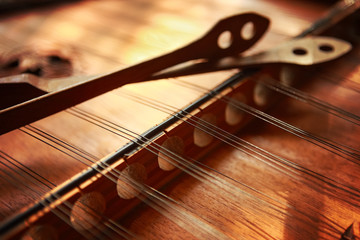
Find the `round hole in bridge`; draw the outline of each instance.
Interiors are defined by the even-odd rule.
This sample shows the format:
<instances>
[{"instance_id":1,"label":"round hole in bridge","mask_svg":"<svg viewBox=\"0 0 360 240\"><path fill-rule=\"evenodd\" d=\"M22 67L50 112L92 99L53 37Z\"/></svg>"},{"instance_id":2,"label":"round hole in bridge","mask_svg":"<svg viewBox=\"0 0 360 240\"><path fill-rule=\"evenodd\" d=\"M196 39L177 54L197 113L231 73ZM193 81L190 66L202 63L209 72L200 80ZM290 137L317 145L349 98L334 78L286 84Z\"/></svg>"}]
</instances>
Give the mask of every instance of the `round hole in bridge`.
<instances>
[{"instance_id":1,"label":"round hole in bridge","mask_svg":"<svg viewBox=\"0 0 360 240\"><path fill-rule=\"evenodd\" d=\"M334 51L334 47L332 45L328 44L323 44L319 46L319 50L321 50L323 52L332 52Z\"/></svg>"},{"instance_id":2,"label":"round hole in bridge","mask_svg":"<svg viewBox=\"0 0 360 240\"><path fill-rule=\"evenodd\" d=\"M218 42L217 42L219 47L222 49L226 49L230 47L232 43L233 39L232 34L230 31L225 31L221 33L218 38Z\"/></svg>"},{"instance_id":3,"label":"round hole in bridge","mask_svg":"<svg viewBox=\"0 0 360 240\"><path fill-rule=\"evenodd\" d=\"M295 55L302 56L303 56L307 54L307 50L303 48L295 48L294 50L293 48L293 52Z\"/></svg>"},{"instance_id":4,"label":"round hole in bridge","mask_svg":"<svg viewBox=\"0 0 360 240\"><path fill-rule=\"evenodd\" d=\"M245 114L240 108L240 104L245 103L246 103L246 97L241 93L237 93L232 96L225 109L225 120L227 123L228 124L232 126L236 125L240 123L244 117L244 113Z\"/></svg>"},{"instance_id":5,"label":"round hole in bridge","mask_svg":"<svg viewBox=\"0 0 360 240\"><path fill-rule=\"evenodd\" d=\"M106 208L106 203L105 199L101 193L97 192L90 192L83 195L75 202L71 211L70 220L74 228L80 231L87 230L94 228L100 222L102 218L102 214L103 214Z\"/></svg>"},{"instance_id":6,"label":"round hole in bridge","mask_svg":"<svg viewBox=\"0 0 360 240\"><path fill-rule=\"evenodd\" d=\"M254 23L250 21L250 22L245 23L242 28L241 31L241 36L244 40L248 40L252 39L255 35L256 31L255 33L255 27Z\"/></svg>"},{"instance_id":7,"label":"round hole in bridge","mask_svg":"<svg viewBox=\"0 0 360 240\"><path fill-rule=\"evenodd\" d=\"M275 79L268 74L263 74L259 76L259 80L257 84L256 84L254 88L253 99L256 105L262 107L266 107L271 100L272 96L273 93L272 90L262 83L262 81L266 82L267 80L271 81L275 81Z\"/></svg>"},{"instance_id":8,"label":"round hole in bridge","mask_svg":"<svg viewBox=\"0 0 360 240\"><path fill-rule=\"evenodd\" d=\"M280 79L279 79L282 84L286 86L293 86L303 75L304 77L304 67L295 66L291 65L284 65L283 67L282 65L279 75Z\"/></svg>"},{"instance_id":9,"label":"round hole in bridge","mask_svg":"<svg viewBox=\"0 0 360 240\"><path fill-rule=\"evenodd\" d=\"M209 145L213 140L214 136L210 133L214 131L212 130L216 125L216 117L214 114L208 113L209 114L204 114L200 119L195 127L193 135L194 139L194 144L199 147L205 147Z\"/></svg>"},{"instance_id":10,"label":"round hole in bridge","mask_svg":"<svg viewBox=\"0 0 360 240\"><path fill-rule=\"evenodd\" d=\"M145 168L142 164L138 163L134 163L124 168L126 169L122 170L120 175L117 181L117 190L119 197L123 198L124 199L130 199L136 197L141 191L144 182L147 178L147 173Z\"/></svg>"},{"instance_id":11,"label":"round hole in bridge","mask_svg":"<svg viewBox=\"0 0 360 240\"><path fill-rule=\"evenodd\" d=\"M169 171L174 169L175 168L174 163L176 160L180 160L179 158L183 156L184 150L184 143L182 139L177 136L173 136L168 138L163 142L161 150L158 154L158 162L159 166L162 170Z\"/></svg>"}]
</instances>

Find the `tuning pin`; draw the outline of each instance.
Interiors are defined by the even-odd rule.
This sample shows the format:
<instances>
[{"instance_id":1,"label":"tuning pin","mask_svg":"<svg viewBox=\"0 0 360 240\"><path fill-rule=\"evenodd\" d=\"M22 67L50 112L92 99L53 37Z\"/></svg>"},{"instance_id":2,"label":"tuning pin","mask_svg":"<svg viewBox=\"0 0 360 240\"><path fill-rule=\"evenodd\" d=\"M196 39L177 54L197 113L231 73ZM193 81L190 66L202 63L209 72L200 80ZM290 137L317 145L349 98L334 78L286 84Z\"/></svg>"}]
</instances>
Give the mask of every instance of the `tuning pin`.
<instances>
[{"instance_id":1,"label":"tuning pin","mask_svg":"<svg viewBox=\"0 0 360 240\"><path fill-rule=\"evenodd\" d=\"M351 224L345 231L341 236L340 240L355 240L354 230L353 228L353 224Z\"/></svg>"}]
</instances>

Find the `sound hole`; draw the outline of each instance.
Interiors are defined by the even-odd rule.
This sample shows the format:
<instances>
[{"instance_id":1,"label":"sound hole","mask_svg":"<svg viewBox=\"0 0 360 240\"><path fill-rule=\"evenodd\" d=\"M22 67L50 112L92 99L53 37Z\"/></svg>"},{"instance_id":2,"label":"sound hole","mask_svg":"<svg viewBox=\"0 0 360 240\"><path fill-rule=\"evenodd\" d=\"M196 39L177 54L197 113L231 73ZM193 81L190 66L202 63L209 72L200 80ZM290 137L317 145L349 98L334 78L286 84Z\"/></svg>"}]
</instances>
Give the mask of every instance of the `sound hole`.
<instances>
[{"instance_id":1,"label":"sound hole","mask_svg":"<svg viewBox=\"0 0 360 240\"><path fill-rule=\"evenodd\" d=\"M232 35L230 31L225 31L221 33L218 38L218 46L222 49L226 49L230 47L232 43L233 40Z\"/></svg>"},{"instance_id":2,"label":"sound hole","mask_svg":"<svg viewBox=\"0 0 360 240\"><path fill-rule=\"evenodd\" d=\"M293 53L298 56L303 56L307 54L307 50L303 48L295 48L294 50L293 48Z\"/></svg>"},{"instance_id":3,"label":"sound hole","mask_svg":"<svg viewBox=\"0 0 360 240\"><path fill-rule=\"evenodd\" d=\"M330 52L334 51L334 47L328 44L323 44L319 46L319 50L323 51L324 52Z\"/></svg>"},{"instance_id":4,"label":"sound hole","mask_svg":"<svg viewBox=\"0 0 360 240\"><path fill-rule=\"evenodd\" d=\"M245 23L241 30L241 36L244 40L248 40L252 39L255 35L255 27L253 22L249 22Z\"/></svg>"},{"instance_id":5,"label":"sound hole","mask_svg":"<svg viewBox=\"0 0 360 240\"><path fill-rule=\"evenodd\" d=\"M298 66L290 66L286 65L282 67L280 73L280 81L283 85L287 86L291 86L295 84L298 79L302 76L303 72L303 68L299 68Z\"/></svg>"},{"instance_id":6,"label":"sound hole","mask_svg":"<svg viewBox=\"0 0 360 240\"><path fill-rule=\"evenodd\" d=\"M104 198L101 193L97 192L91 192L83 195L76 201L72 209L71 213L70 220L74 228L80 231L90 229L96 226L100 221L102 217L101 216L104 212L106 208L106 202Z\"/></svg>"},{"instance_id":7,"label":"sound hole","mask_svg":"<svg viewBox=\"0 0 360 240\"><path fill-rule=\"evenodd\" d=\"M177 159L178 158L177 156L181 157L183 155L184 151L184 143L183 141L180 137L176 136L175 136L167 138L162 145L162 149L167 149L165 150L161 150L158 155L158 162L159 166L162 170L169 171L174 169L176 167L171 163L175 160L172 159L173 157ZM172 153L176 154L175 155L174 157Z\"/></svg>"},{"instance_id":8,"label":"sound hole","mask_svg":"<svg viewBox=\"0 0 360 240\"><path fill-rule=\"evenodd\" d=\"M12 49L8 52L3 54L2 58L2 62L0 62L0 77L15 75L25 73L32 74L39 77L50 78L57 78L70 76L74 74L74 68L72 59L74 54L69 50L59 46L49 46L45 44L43 45L27 46L17 49Z\"/></svg>"},{"instance_id":9,"label":"sound hole","mask_svg":"<svg viewBox=\"0 0 360 240\"><path fill-rule=\"evenodd\" d=\"M194 144L200 147L204 147L208 145L212 142L213 138L213 137L210 133L211 129L216 125L216 116L213 114L204 114L198 122L194 130Z\"/></svg>"},{"instance_id":10,"label":"sound hole","mask_svg":"<svg viewBox=\"0 0 360 240\"><path fill-rule=\"evenodd\" d=\"M239 124L242 120L244 115L244 112L236 105L239 105L241 103L246 103L246 97L242 94L240 93L236 93L238 94L233 95L231 99L227 105L225 111L225 119L227 123L228 124L232 126Z\"/></svg>"},{"instance_id":11,"label":"sound hole","mask_svg":"<svg viewBox=\"0 0 360 240\"><path fill-rule=\"evenodd\" d=\"M275 81L274 80L271 76L267 74L264 74L259 77L259 82L255 85L254 90L254 94L253 98L256 105L262 107L266 106L270 101L272 97L272 93L273 93L267 86L262 83L262 81L266 82L267 80L271 81Z\"/></svg>"},{"instance_id":12,"label":"sound hole","mask_svg":"<svg viewBox=\"0 0 360 240\"><path fill-rule=\"evenodd\" d=\"M124 199L130 199L136 197L140 192L141 191L140 186L142 186L144 182L147 178L147 173L145 168L142 164L138 163L134 163L126 167L121 173L117 182L117 191L119 196Z\"/></svg>"}]
</instances>

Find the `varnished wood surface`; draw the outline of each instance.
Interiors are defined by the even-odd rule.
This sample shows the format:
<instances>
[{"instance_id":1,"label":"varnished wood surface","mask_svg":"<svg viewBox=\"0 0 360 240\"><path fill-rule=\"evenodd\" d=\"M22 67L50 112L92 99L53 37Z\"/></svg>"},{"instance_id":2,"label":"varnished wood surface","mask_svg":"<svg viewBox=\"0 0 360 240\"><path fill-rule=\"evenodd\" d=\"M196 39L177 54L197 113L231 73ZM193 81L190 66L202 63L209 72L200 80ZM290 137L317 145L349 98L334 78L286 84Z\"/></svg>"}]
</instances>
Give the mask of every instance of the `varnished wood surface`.
<instances>
[{"instance_id":1,"label":"varnished wood surface","mask_svg":"<svg viewBox=\"0 0 360 240\"><path fill-rule=\"evenodd\" d=\"M260 120L255 120L240 131L239 137L293 163L289 168L283 164L277 165L261 158L256 158L224 144L205 151L193 145L192 134L194 127L183 124L176 129L170 129L168 136L183 134L186 147L185 155L204 155L203 162L239 182L228 181L245 192L227 192L227 186L218 187L183 174L173 180L157 168L156 156L143 150L129 161L140 161L148 168L149 184L164 185L160 190L187 206L199 217L232 239L339 239L342 232L355 221L355 232L359 235L359 198L358 157L339 156L322 148ZM71 61L74 75L91 75L105 72L135 63L177 48L200 36L213 23L225 16L251 10L267 16L272 20L271 31L260 44L248 53L267 48L298 34L324 13L328 6L315 3L291 1L213 1L209 2L182 1L85 1L1 16L0 30L3 34L0 43L4 52L1 62L5 62L16 49L24 50L48 47L51 51L40 50L40 54L60 51L63 57ZM184 86L176 79L127 86L84 103L77 107L140 134L167 118L170 114L159 111L128 98L124 92L149 97L181 109L205 92ZM62 152L28 134L39 136L26 127L0 136L0 150L41 175L57 186L88 167L68 155L69 150L60 145ZM100 127L74 115L73 110L68 110L39 121L32 125L71 145L100 159L118 149L129 141ZM358 151L359 125L352 124L293 99L285 97L269 110L270 114L297 127L335 142L347 145ZM303 89L307 93L359 116L358 90L348 87L349 83L356 86L359 81L358 73L359 53L357 48L350 61L341 60L327 67L323 66L320 75L317 69L304 69L312 73ZM130 210L117 221L145 239L196 239L196 233L187 231L175 224L173 220L144 205ZM14 186L7 181L18 174L1 164L1 219L4 220L22 210L50 190L33 184ZM116 197L115 184L103 179L83 191L100 191L106 196L108 208L105 216L121 216L110 205L124 209L132 201L120 200ZM211 89L234 73L223 72L179 79L183 82L195 83L206 89ZM206 113L213 110L218 119L223 118L225 103L219 103L219 107L202 110ZM254 105L252 91L246 90L250 104ZM27 178L20 176L20 182L28 182ZM332 78L332 71L342 78ZM75 201L79 194L75 194L70 201ZM62 223L58 228L63 230L66 224ZM69 235L61 235L77 237L71 230Z\"/></svg>"}]
</instances>

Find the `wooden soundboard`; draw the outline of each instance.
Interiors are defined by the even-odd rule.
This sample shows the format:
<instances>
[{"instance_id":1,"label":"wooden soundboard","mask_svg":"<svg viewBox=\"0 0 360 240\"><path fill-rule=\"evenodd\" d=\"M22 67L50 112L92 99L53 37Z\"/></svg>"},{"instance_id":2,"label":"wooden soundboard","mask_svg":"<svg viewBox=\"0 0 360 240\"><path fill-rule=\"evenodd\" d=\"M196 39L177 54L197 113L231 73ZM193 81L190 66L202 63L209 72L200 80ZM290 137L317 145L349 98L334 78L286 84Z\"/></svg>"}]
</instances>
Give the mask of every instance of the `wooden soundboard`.
<instances>
[{"instance_id":1,"label":"wooden soundboard","mask_svg":"<svg viewBox=\"0 0 360 240\"><path fill-rule=\"evenodd\" d=\"M169 79L157 80L127 85L65 110L0 136L0 203L1 237L7 239L296 239L347 239L341 236L360 236L360 230L359 127L359 32L356 26L359 16L357 12L329 29L324 33L347 39L354 45L351 53L335 61L316 66L302 67L276 64L265 66L255 73L244 70L233 70ZM29 74L45 78L79 77L84 78L120 69L176 49L196 39L220 19L239 13L256 12L269 18L271 22L270 30L259 43L244 53L244 56L271 48L300 34L319 18L326 16L332 5L325 2L276 0L272 1L142 1L80 1L39 6L3 13L0 19L0 77ZM1 99L22 101L45 93L21 83L4 86ZM164 126L161 132L153 131L157 126Z\"/></svg>"}]
</instances>

